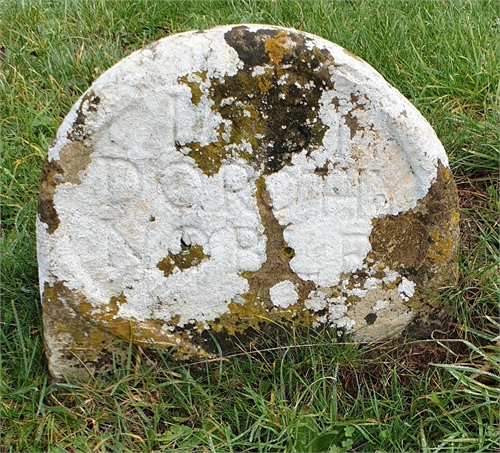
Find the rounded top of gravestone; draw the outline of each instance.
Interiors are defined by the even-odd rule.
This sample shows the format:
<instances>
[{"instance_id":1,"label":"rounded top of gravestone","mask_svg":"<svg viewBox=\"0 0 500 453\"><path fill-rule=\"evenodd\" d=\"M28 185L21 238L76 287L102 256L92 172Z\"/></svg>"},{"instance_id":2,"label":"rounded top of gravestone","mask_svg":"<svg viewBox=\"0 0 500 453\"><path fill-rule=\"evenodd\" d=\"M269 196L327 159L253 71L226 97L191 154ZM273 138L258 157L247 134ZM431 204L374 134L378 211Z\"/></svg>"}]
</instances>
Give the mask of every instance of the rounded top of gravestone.
<instances>
[{"instance_id":1,"label":"rounded top of gravestone","mask_svg":"<svg viewBox=\"0 0 500 453\"><path fill-rule=\"evenodd\" d=\"M433 130L417 110L366 63L343 48L316 36L280 27L253 24L226 26L168 36L134 53L104 73L76 103L59 130L49 152L41 187L37 230L42 298L46 306L67 307L66 324L77 315L100 325L99 329L127 339L131 320L134 324L134 336L166 345L183 345L186 356L203 351L204 331L233 334L271 320L293 321L359 331L367 338L380 338L392 331L401 331L411 320L425 293L447 283L456 241L456 201L445 151Z\"/></svg>"}]
</instances>

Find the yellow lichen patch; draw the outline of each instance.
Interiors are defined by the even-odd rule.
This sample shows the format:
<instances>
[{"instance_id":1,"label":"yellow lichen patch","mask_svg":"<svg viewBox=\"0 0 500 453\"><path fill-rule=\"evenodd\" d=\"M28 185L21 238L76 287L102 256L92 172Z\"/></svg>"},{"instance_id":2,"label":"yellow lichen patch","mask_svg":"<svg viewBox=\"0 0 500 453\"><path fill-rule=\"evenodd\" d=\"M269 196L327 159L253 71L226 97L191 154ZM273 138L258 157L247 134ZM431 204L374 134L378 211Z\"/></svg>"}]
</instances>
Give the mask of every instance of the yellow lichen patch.
<instances>
[{"instance_id":1,"label":"yellow lichen patch","mask_svg":"<svg viewBox=\"0 0 500 453\"><path fill-rule=\"evenodd\" d=\"M181 317L180 315L176 315L172 317L169 323L170 325L174 326L178 325L181 319Z\"/></svg>"},{"instance_id":2,"label":"yellow lichen patch","mask_svg":"<svg viewBox=\"0 0 500 453\"><path fill-rule=\"evenodd\" d=\"M231 302L228 307L230 312L223 315L215 321L208 323L212 330L217 333L223 332L231 336L245 333L246 329L253 328L258 329L259 325L278 324L276 325L291 324L303 326L308 326L317 320L317 315L312 313L304 307L304 303L300 301L293 305L285 309L276 307L266 309L266 304L262 301L253 293L247 293L242 296L246 301L243 305Z\"/></svg>"},{"instance_id":3,"label":"yellow lichen patch","mask_svg":"<svg viewBox=\"0 0 500 453\"><path fill-rule=\"evenodd\" d=\"M432 260L436 265L442 265L450 259L450 255L453 249L453 243L452 239L448 236L443 238L438 230L434 230L431 235L433 242L427 253L427 258Z\"/></svg>"},{"instance_id":4,"label":"yellow lichen patch","mask_svg":"<svg viewBox=\"0 0 500 453\"><path fill-rule=\"evenodd\" d=\"M287 32L283 30L279 30L276 36L266 39L264 47L267 54L272 62L277 66L282 60L285 53L290 53L290 49L288 45Z\"/></svg>"},{"instance_id":5,"label":"yellow lichen patch","mask_svg":"<svg viewBox=\"0 0 500 453\"><path fill-rule=\"evenodd\" d=\"M109 305L108 306L111 310L116 312L117 313L119 309L119 306L125 303L126 303L126 298L122 291L122 293L118 296L112 296L110 299Z\"/></svg>"},{"instance_id":6,"label":"yellow lichen patch","mask_svg":"<svg viewBox=\"0 0 500 453\"><path fill-rule=\"evenodd\" d=\"M172 274L175 269L175 265L173 261L170 256L169 254L167 257L166 257L158 263L156 267L163 272L165 277L172 275Z\"/></svg>"},{"instance_id":7,"label":"yellow lichen patch","mask_svg":"<svg viewBox=\"0 0 500 453\"><path fill-rule=\"evenodd\" d=\"M399 276L397 279L391 282L383 282L381 286L382 289L388 291L395 289L396 289L401 281L401 279Z\"/></svg>"},{"instance_id":8,"label":"yellow lichen patch","mask_svg":"<svg viewBox=\"0 0 500 453\"><path fill-rule=\"evenodd\" d=\"M127 301L123 293L110 298L109 304L98 307L93 306L78 292L69 290L62 282L57 282L52 286L45 282L42 300L45 332L50 339L50 354L55 355L57 367L61 366L69 373L84 377L97 368L101 371L107 371L111 362L111 353L117 354L117 361L122 350L116 340L121 340L145 348L174 349L173 356L182 359L193 357L211 357L211 354L192 343L188 332L169 332L164 329L166 322L154 319L140 321L134 318L123 318L118 315L120 306ZM60 362L64 358L65 363Z\"/></svg>"},{"instance_id":9,"label":"yellow lichen patch","mask_svg":"<svg viewBox=\"0 0 500 453\"><path fill-rule=\"evenodd\" d=\"M283 257L284 258L289 261L295 256L295 250L287 245L286 241L281 249L281 254Z\"/></svg>"},{"instance_id":10,"label":"yellow lichen patch","mask_svg":"<svg viewBox=\"0 0 500 453\"><path fill-rule=\"evenodd\" d=\"M183 250L178 254L170 254L157 264L157 268L163 271L165 276L166 277L170 276L176 268L177 269L184 270L199 265L204 260L208 259L210 255L206 255L202 246L194 245L187 250Z\"/></svg>"},{"instance_id":11,"label":"yellow lichen patch","mask_svg":"<svg viewBox=\"0 0 500 453\"><path fill-rule=\"evenodd\" d=\"M450 218L450 222L451 228L455 228L459 225L460 215L458 211L454 211L451 216Z\"/></svg>"},{"instance_id":12,"label":"yellow lichen patch","mask_svg":"<svg viewBox=\"0 0 500 453\"><path fill-rule=\"evenodd\" d=\"M84 296L75 291L71 291L66 288L63 282L58 281L52 286L45 281L42 297L43 312L45 335L54 338L64 338L64 343L60 343L53 347L58 349L48 351L52 354L64 355L68 361L77 363L97 360L103 348L110 344L114 339L112 335L99 329L84 317L79 316L79 312L75 310L74 306L92 307L87 302Z\"/></svg>"},{"instance_id":13,"label":"yellow lichen patch","mask_svg":"<svg viewBox=\"0 0 500 453\"><path fill-rule=\"evenodd\" d=\"M182 76L178 80L189 87L191 91L191 102L195 105L199 104L203 95L200 86L200 81L202 82L206 81L207 75L206 71L202 71L200 72L195 72L191 74Z\"/></svg>"},{"instance_id":14,"label":"yellow lichen patch","mask_svg":"<svg viewBox=\"0 0 500 453\"><path fill-rule=\"evenodd\" d=\"M414 310L419 310L423 305L422 301L424 300L423 294L416 287L414 295L406 301L402 299L402 305L403 305ZM440 304L439 300L436 297L435 302L435 303Z\"/></svg>"},{"instance_id":15,"label":"yellow lichen patch","mask_svg":"<svg viewBox=\"0 0 500 453\"><path fill-rule=\"evenodd\" d=\"M452 174L450 169L449 168L445 168L443 172L443 175L446 182L448 182L452 180Z\"/></svg>"},{"instance_id":16,"label":"yellow lichen patch","mask_svg":"<svg viewBox=\"0 0 500 453\"><path fill-rule=\"evenodd\" d=\"M192 150L188 154L196 163L199 168L208 176L213 176L219 172L223 161L227 156L227 152L223 147L221 142L220 141L203 146L201 146L199 142L193 142L185 145Z\"/></svg>"},{"instance_id":17,"label":"yellow lichen patch","mask_svg":"<svg viewBox=\"0 0 500 453\"><path fill-rule=\"evenodd\" d=\"M211 328L216 332L224 332L230 335L234 335L238 333L242 333L250 327L255 327L260 323L272 320L262 303L257 300L253 295L248 293L242 296L247 301L243 305L232 302L228 305L229 313L223 314L218 320L208 323Z\"/></svg>"},{"instance_id":18,"label":"yellow lichen patch","mask_svg":"<svg viewBox=\"0 0 500 453\"><path fill-rule=\"evenodd\" d=\"M266 93L272 86L272 81L268 78L261 78L258 83L258 86L261 92Z\"/></svg>"}]
</instances>

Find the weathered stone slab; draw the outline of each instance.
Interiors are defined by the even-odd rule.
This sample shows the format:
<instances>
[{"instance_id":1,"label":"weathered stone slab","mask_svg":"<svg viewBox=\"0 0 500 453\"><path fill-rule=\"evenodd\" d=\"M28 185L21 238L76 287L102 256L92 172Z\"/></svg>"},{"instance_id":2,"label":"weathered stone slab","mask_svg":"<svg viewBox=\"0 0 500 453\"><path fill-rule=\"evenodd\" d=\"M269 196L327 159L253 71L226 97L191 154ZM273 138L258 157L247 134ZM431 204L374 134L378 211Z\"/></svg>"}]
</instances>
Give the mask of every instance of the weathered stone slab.
<instances>
[{"instance_id":1,"label":"weathered stone slab","mask_svg":"<svg viewBox=\"0 0 500 453\"><path fill-rule=\"evenodd\" d=\"M455 283L458 228L457 196L445 152L434 131L414 107L366 63L335 44L309 34L272 26L240 25L175 35L162 39L124 59L100 77L70 111L49 150L41 185L37 237L45 338L51 373L56 377L73 374L81 376L108 369L117 338L161 349L174 348L173 356L181 360L212 356L211 335L222 341L236 335L244 343L247 333L277 325L327 327L352 333L357 340L378 340L406 332L424 336L442 320L442 307L434 305L432 295L442 287Z\"/></svg>"}]
</instances>

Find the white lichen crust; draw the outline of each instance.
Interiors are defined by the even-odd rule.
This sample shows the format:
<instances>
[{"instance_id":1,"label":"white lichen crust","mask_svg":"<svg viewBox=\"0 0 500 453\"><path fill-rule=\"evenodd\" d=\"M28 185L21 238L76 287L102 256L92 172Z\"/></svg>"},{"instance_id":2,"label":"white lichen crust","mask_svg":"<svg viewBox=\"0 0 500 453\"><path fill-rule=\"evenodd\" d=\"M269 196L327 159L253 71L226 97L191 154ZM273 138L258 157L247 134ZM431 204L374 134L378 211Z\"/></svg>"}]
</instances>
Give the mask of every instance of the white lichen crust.
<instances>
[{"instance_id":1,"label":"white lichen crust","mask_svg":"<svg viewBox=\"0 0 500 453\"><path fill-rule=\"evenodd\" d=\"M63 281L65 288L82 296L98 317L115 298L121 297L114 319L161 320L166 331L184 327L208 328L210 322L230 313L231 302L241 305L252 290L248 276L260 270L267 259L267 243L260 205L259 181L268 195L273 214L283 231L283 240L294 253L288 264L300 281L312 283L315 289L302 298L295 283L276 275L275 285L268 289L268 300L278 309L286 310L300 303L315 316L315 323L359 332L371 339L403 328L413 317L408 302L415 292L415 283L399 274L397 269L383 268L387 263L370 262L372 221L385 216L395 216L416 208L436 178L438 165L447 166L447 157L433 130L413 106L366 63L324 39L297 31L261 25L219 27L205 32L190 32L167 37L127 57L100 77L68 114L48 152L48 164L66 169L54 175L51 190L55 221L37 217L37 237L41 291ZM290 93L304 93L301 107L310 111L303 124L320 139L302 146L292 129L301 127L286 121L277 126L287 148L281 164L260 158L267 149L278 146L262 125L271 120L265 95L279 88L275 101L293 104ZM302 80L285 61L289 52L298 52L301 45L310 53L309 80ZM257 61L246 60L236 43L238 36L254 38ZM248 83L256 83L261 92L243 87L231 94L231 83L244 73ZM356 286L349 276L365 272L363 282ZM261 111L255 108L255 98L264 98ZM315 104L307 104L310 93L316 93ZM366 316L379 317L377 323L366 322ZM226 112L242 112L237 120ZM67 169L76 166L71 180ZM82 156L76 164L70 154ZM312 63L323 56L321 64Z\"/></svg>"}]
</instances>

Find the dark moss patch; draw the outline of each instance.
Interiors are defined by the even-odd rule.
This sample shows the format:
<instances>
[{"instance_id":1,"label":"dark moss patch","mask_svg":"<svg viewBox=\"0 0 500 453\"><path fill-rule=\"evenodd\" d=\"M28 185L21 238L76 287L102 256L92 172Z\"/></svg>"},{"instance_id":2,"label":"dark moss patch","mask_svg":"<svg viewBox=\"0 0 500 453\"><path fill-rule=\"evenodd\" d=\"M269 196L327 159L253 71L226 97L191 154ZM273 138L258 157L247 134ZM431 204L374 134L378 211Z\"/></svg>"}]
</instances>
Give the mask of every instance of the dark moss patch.
<instances>
[{"instance_id":1,"label":"dark moss patch","mask_svg":"<svg viewBox=\"0 0 500 453\"><path fill-rule=\"evenodd\" d=\"M358 109L362 109L363 108L362 104L358 104L359 96L357 96L353 93L351 93L351 98L350 100L352 104L357 106L351 110L346 114L345 119L345 124L349 127L350 131L350 136L351 140L354 138L358 130L362 130L363 129L360 125L358 121L357 117L353 112Z\"/></svg>"},{"instance_id":2,"label":"dark moss patch","mask_svg":"<svg viewBox=\"0 0 500 453\"><path fill-rule=\"evenodd\" d=\"M373 220L373 228L370 238L372 249L371 258L386 265L399 272L402 276L408 277L420 287L430 290L436 290L443 286L456 284L457 272L456 254L458 245L458 195L450 170L439 163L436 179L431 186L425 198L420 201L417 208L395 216L387 216Z\"/></svg>"},{"instance_id":3,"label":"dark moss patch","mask_svg":"<svg viewBox=\"0 0 500 453\"><path fill-rule=\"evenodd\" d=\"M238 26L233 28L225 34L225 39L228 44L235 49L240 59L245 65L250 66L264 65L269 63L270 59L265 50L265 44L266 40L277 35L277 30L267 30L263 29L255 32L250 31L246 26Z\"/></svg>"},{"instance_id":4,"label":"dark moss patch","mask_svg":"<svg viewBox=\"0 0 500 453\"><path fill-rule=\"evenodd\" d=\"M219 130L219 138L206 148L196 143L177 144L178 149L185 147L193 149L190 154L205 173L210 176L219 170L225 158L235 154L248 160L257 168L267 174L279 171L284 165L290 165L293 154L305 150L309 153L321 145L327 128L318 117L319 103L323 90L333 88L328 69L334 62L328 51L315 48L311 50L306 47L306 38L302 35L284 31L260 30L253 33L243 26L234 28L225 35L227 41L238 53L244 65L235 75L211 79L207 97L213 101L212 109L221 115L226 124L230 124L230 137L227 141L222 138L224 130ZM180 81L191 88L193 102L199 102L200 88L189 82L187 74ZM248 144L253 148L251 154L234 148L239 145ZM269 65L256 72L255 66Z\"/></svg>"},{"instance_id":5,"label":"dark moss patch","mask_svg":"<svg viewBox=\"0 0 500 453\"><path fill-rule=\"evenodd\" d=\"M370 325L374 324L377 318L377 315L374 313L369 313L365 318L366 323L369 325Z\"/></svg>"},{"instance_id":6,"label":"dark moss patch","mask_svg":"<svg viewBox=\"0 0 500 453\"><path fill-rule=\"evenodd\" d=\"M52 235L58 227L60 223L59 217L53 201L56 186L60 181L64 172L59 161L51 160L46 159L42 172L42 177L39 190L38 213L41 221L48 225L47 232Z\"/></svg>"},{"instance_id":7,"label":"dark moss patch","mask_svg":"<svg viewBox=\"0 0 500 453\"><path fill-rule=\"evenodd\" d=\"M100 97L95 94L94 91L90 90L83 97L80 102L79 107L76 112L76 118L72 125L71 129L68 131L67 138L72 141L77 141L86 139L90 134L90 132L86 130L86 115L83 110L83 106L87 105L87 110L91 112L96 112L101 100Z\"/></svg>"},{"instance_id":8,"label":"dark moss patch","mask_svg":"<svg viewBox=\"0 0 500 453\"><path fill-rule=\"evenodd\" d=\"M81 142L71 142L64 147L60 152L60 160L46 160L43 168L41 181L39 191L39 196L38 211L41 221L47 224L49 234L53 234L58 227L60 222L56 208L53 202L56 186L62 183L69 183L77 185L81 183L80 172L84 171L91 162L92 148L87 147Z\"/></svg>"}]
</instances>

